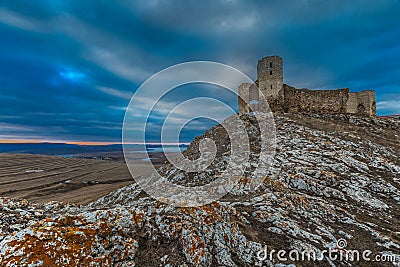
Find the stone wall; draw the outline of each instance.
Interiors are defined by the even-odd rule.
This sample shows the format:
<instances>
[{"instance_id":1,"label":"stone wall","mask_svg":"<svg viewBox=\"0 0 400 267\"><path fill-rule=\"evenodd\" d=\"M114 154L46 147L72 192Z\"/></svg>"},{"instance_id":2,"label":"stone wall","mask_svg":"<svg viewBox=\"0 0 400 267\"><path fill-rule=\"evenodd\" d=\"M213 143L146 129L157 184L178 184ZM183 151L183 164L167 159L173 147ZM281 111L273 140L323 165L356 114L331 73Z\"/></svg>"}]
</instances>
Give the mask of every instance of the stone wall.
<instances>
[{"instance_id":1,"label":"stone wall","mask_svg":"<svg viewBox=\"0 0 400 267\"><path fill-rule=\"evenodd\" d=\"M328 113L335 114L346 113L346 107L349 94L349 88L334 90L320 90L298 89L284 84L284 112L293 113L312 113L321 114Z\"/></svg>"},{"instance_id":2,"label":"stone wall","mask_svg":"<svg viewBox=\"0 0 400 267\"><path fill-rule=\"evenodd\" d=\"M349 100L348 98L346 113L355 114L365 115L369 115L372 116L376 114L376 102L375 91L371 90L367 90L365 91L354 93L349 93Z\"/></svg>"},{"instance_id":3,"label":"stone wall","mask_svg":"<svg viewBox=\"0 0 400 267\"><path fill-rule=\"evenodd\" d=\"M332 90L320 90L298 89L285 84L284 87L284 112L293 113L303 113L326 114L353 114L375 116L376 112L375 92L371 90L368 90L360 92L349 92L348 88ZM279 109L274 111L279 113Z\"/></svg>"},{"instance_id":4,"label":"stone wall","mask_svg":"<svg viewBox=\"0 0 400 267\"><path fill-rule=\"evenodd\" d=\"M269 97L268 102L272 112L277 113L292 113L315 114L353 114L369 116L376 116L376 104L375 91L369 90L358 92L349 92L348 88L333 90L321 90L297 89L291 86L284 84L282 90L283 100ZM256 90L258 90L255 84L246 83L239 86L239 114L242 114L253 111L267 112L267 105L265 100L258 100L259 95Z\"/></svg>"}]
</instances>

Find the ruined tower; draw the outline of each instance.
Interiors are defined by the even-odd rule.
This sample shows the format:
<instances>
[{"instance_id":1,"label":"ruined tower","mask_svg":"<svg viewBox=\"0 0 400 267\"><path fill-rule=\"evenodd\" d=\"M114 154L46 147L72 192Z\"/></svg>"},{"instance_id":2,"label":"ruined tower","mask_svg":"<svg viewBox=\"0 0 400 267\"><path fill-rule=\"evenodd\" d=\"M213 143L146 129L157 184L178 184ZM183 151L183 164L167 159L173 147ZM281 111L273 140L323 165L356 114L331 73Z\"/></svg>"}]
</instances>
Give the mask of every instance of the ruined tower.
<instances>
[{"instance_id":1,"label":"ruined tower","mask_svg":"<svg viewBox=\"0 0 400 267\"><path fill-rule=\"evenodd\" d=\"M268 102L271 109L275 111L283 111L284 103L283 77L283 61L281 57L277 56L268 56L263 58L258 61L257 69L258 79L258 86L260 90L264 95Z\"/></svg>"},{"instance_id":2,"label":"ruined tower","mask_svg":"<svg viewBox=\"0 0 400 267\"><path fill-rule=\"evenodd\" d=\"M367 90L359 92L352 92L347 88L332 90L322 90L298 89L283 83L283 61L281 57L277 56L268 56L258 60L257 71L258 79L254 84L248 83L244 83L239 86L238 91L239 97L238 101L239 107L239 114L257 111L262 112L286 113L309 114L352 114L364 116L376 116L376 100L375 91L371 90Z\"/></svg>"}]
</instances>

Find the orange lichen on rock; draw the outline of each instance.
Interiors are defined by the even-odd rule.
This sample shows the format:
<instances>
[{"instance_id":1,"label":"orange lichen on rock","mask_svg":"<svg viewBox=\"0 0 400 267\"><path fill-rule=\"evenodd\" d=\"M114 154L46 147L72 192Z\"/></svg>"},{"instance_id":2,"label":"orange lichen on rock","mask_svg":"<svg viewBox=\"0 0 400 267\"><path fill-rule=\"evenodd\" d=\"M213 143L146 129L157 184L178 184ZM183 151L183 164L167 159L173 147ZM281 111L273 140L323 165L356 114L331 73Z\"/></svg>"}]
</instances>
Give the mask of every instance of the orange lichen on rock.
<instances>
[{"instance_id":1,"label":"orange lichen on rock","mask_svg":"<svg viewBox=\"0 0 400 267\"><path fill-rule=\"evenodd\" d=\"M136 209L131 211L132 215L132 220L135 224L139 224L143 221L144 215L143 213L137 213Z\"/></svg>"},{"instance_id":2,"label":"orange lichen on rock","mask_svg":"<svg viewBox=\"0 0 400 267\"><path fill-rule=\"evenodd\" d=\"M187 248L186 252L190 259L192 259L194 266L199 266L202 261L203 263L203 259L206 255L206 246L202 239L202 237L195 233L194 234L194 229L189 229L189 233L186 236L186 238L182 238L182 243L184 248Z\"/></svg>"},{"instance_id":3,"label":"orange lichen on rock","mask_svg":"<svg viewBox=\"0 0 400 267\"><path fill-rule=\"evenodd\" d=\"M288 190L287 186L281 181L272 179L270 177L266 176L263 181L263 184L268 186L272 186L273 189L279 191L284 191L284 192Z\"/></svg>"},{"instance_id":4,"label":"orange lichen on rock","mask_svg":"<svg viewBox=\"0 0 400 267\"><path fill-rule=\"evenodd\" d=\"M106 237L112 233L112 228L106 221L97 221L92 224L87 223L83 218L71 216L66 216L59 219L45 219L38 222L20 235L12 238L7 244L5 256L0 258L1 266L26 266L30 265L41 266L109 266L113 264L114 258L124 252L124 250L104 252L110 243ZM137 246L137 241L129 239L124 241L126 251L130 252L132 260Z\"/></svg>"},{"instance_id":5,"label":"orange lichen on rock","mask_svg":"<svg viewBox=\"0 0 400 267\"><path fill-rule=\"evenodd\" d=\"M301 206L308 205L308 200L306 196L301 195L297 194L293 194L293 195L288 196L296 206L300 206L301 204Z\"/></svg>"},{"instance_id":6,"label":"orange lichen on rock","mask_svg":"<svg viewBox=\"0 0 400 267\"><path fill-rule=\"evenodd\" d=\"M213 242L213 236L218 235L224 236L221 241L227 244L231 244L231 240L228 236L225 230L229 228L229 232L236 231L235 224L229 220L230 209L217 202L213 202L209 204L199 207L193 207L179 208L180 211L185 222L182 226L181 236L181 240L186 256L194 266L209 266L211 259L211 253L208 249L209 245Z\"/></svg>"},{"instance_id":7,"label":"orange lichen on rock","mask_svg":"<svg viewBox=\"0 0 400 267\"><path fill-rule=\"evenodd\" d=\"M251 183L253 181L249 178L245 177L240 177L239 181L238 182L239 185L246 185Z\"/></svg>"},{"instance_id":8,"label":"orange lichen on rock","mask_svg":"<svg viewBox=\"0 0 400 267\"><path fill-rule=\"evenodd\" d=\"M43 225L52 220L42 221L36 224L31 233L27 233L20 239L14 240L9 243L7 255L14 255L7 258L2 259L4 266L10 266L14 265L21 266L31 264L41 264L43 266L87 266L93 261L100 263L107 264L111 263L111 257L104 257L96 259L92 258L92 243L96 240L97 230L91 228L86 226L75 226L71 223L75 220L71 217L67 217L62 220L56 221L57 227L47 227Z\"/></svg>"}]
</instances>

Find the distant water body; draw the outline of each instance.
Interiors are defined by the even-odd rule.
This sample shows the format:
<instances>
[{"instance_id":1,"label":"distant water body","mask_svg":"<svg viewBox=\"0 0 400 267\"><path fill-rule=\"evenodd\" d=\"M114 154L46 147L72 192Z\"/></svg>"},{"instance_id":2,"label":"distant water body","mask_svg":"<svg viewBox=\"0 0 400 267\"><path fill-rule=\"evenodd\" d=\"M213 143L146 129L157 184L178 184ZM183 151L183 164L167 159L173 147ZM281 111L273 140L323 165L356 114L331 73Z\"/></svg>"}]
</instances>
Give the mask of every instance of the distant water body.
<instances>
[{"instance_id":1,"label":"distant water body","mask_svg":"<svg viewBox=\"0 0 400 267\"><path fill-rule=\"evenodd\" d=\"M56 156L60 156L70 158L74 157L79 154L86 154L109 153L122 153L122 145L81 145L58 143L27 143L25 144L0 144L0 153L14 153L35 154ZM147 152L177 152L182 151L186 149L187 145L164 145L164 149L161 145L148 144L147 147ZM141 146L137 145L129 145L133 153L134 151L141 152Z\"/></svg>"}]
</instances>

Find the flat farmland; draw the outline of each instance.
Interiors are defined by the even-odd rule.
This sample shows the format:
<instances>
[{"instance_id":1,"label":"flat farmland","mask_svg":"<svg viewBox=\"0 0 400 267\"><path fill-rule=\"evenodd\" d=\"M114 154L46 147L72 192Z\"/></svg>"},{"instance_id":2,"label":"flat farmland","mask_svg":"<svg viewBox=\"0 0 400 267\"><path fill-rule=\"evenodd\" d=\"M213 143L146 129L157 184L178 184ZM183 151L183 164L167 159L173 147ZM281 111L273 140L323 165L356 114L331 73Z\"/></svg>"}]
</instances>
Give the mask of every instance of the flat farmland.
<instances>
[{"instance_id":1,"label":"flat farmland","mask_svg":"<svg viewBox=\"0 0 400 267\"><path fill-rule=\"evenodd\" d=\"M0 154L0 196L5 197L24 198L34 202L44 202L53 200L83 204L90 202L119 188L130 184L134 182L124 162L122 161L110 161L79 158L65 158L53 156L47 156L27 154L6 154ZM144 164L138 161L135 175L139 176L143 176L151 174L151 169Z\"/></svg>"}]
</instances>

